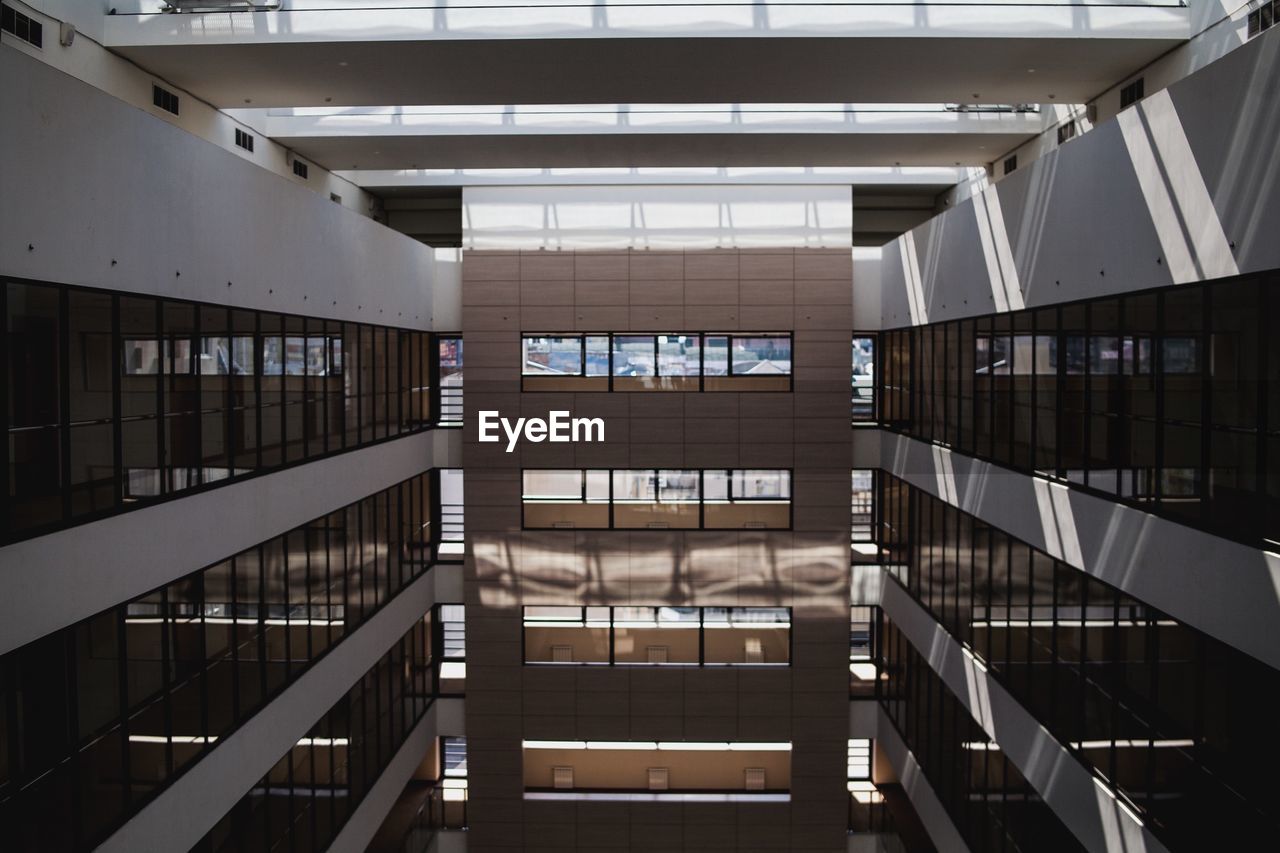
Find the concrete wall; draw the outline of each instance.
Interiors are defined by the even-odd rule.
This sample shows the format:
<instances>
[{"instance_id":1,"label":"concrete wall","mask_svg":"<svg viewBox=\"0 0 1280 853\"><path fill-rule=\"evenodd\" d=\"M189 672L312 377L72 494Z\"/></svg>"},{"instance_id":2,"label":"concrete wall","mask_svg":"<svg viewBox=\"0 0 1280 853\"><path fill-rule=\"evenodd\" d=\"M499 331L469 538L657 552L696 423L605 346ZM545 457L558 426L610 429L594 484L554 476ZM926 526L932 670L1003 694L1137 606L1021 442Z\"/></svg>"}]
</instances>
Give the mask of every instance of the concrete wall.
<instances>
[{"instance_id":1,"label":"concrete wall","mask_svg":"<svg viewBox=\"0 0 1280 853\"><path fill-rule=\"evenodd\" d=\"M965 317L1280 267L1280 243L1270 237L1280 228L1280 169L1275 168L1274 141L1280 128L1280 107L1269 84L1280 76L1280 30L1271 30L1033 163L884 247L882 322L886 328Z\"/></svg>"},{"instance_id":2,"label":"concrete wall","mask_svg":"<svg viewBox=\"0 0 1280 853\"><path fill-rule=\"evenodd\" d=\"M337 319L430 329L432 249L245 160L5 45L0 50L0 100L5 127L0 146L0 274Z\"/></svg>"},{"instance_id":3,"label":"concrete wall","mask_svg":"<svg viewBox=\"0 0 1280 853\"><path fill-rule=\"evenodd\" d=\"M469 849L594 850L611 845L637 850L703 850L715 846L843 851L848 803L844 785L848 730L849 484L848 393L851 253L843 248L679 251L464 251L463 329L467 342L468 418L463 432L469 553L466 566L468 633L467 728L471 774ZM526 604L765 605L793 607L793 666L775 669L522 667L521 606ZM521 467L793 468L793 531L521 530ZM790 803L714 804L524 802L520 739L790 741L794 746ZM600 331L795 331L794 392L755 393L707 392L521 393L520 332L576 329ZM605 442L593 444L523 444L507 455L499 445L478 443L475 411L495 408L504 416L544 416L553 408L605 419Z\"/></svg>"},{"instance_id":4,"label":"concrete wall","mask_svg":"<svg viewBox=\"0 0 1280 853\"><path fill-rule=\"evenodd\" d=\"M219 110L188 91L103 47L109 10L120 6L117 0L26 0L25 5L35 19L45 24L44 49L38 49L6 34L0 39L29 56L206 141L327 199L333 194L339 195L341 206L365 216L382 215L380 201L354 183L298 155L290 149L267 138L264 121L249 110ZM179 116L154 107L152 86L156 82L182 99ZM249 131L256 138L253 152L235 146L235 130ZM62 21L75 26L75 37L70 45L63 45L58 37ZM300 160L309 167L306 179L293 174L293 161Z\"/></svg>"}]
</instances>

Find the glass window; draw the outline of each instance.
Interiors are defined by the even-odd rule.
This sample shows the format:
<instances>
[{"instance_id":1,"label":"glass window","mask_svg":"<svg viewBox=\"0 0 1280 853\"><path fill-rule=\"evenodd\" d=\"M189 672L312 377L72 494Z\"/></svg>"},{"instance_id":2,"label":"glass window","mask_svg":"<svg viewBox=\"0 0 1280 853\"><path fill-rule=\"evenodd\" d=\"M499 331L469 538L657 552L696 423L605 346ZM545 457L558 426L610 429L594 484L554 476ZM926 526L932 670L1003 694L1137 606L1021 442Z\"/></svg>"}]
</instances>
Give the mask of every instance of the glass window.
<instances>
[{"instance_id":1,"label":"glass window","mask_svg":"<svg viewBox=\"0 0 1280 853\"><path fill-rule=\"evenodd\" d=\"M785 336L753 337L741 337L733 336L732 340L732 375L743 375L762 376L777 375L789 375L791 371L791 339Z\"/></svg>"},{"instance_id":2,"label":"glass window","mask_svg":"<svg viewBox=\"0 0 1280 853\"><path fill-rule=\"evenodd\" d=\"M852 420L857 421L874 421L876 416L875 407L875 336L855 336L852 340Z\"/></svg>"},{"instance_id":3,"label":"glass window","mask_svg":"<svg viewBox=\"0 0 1280 853\"><path fill-rule=\"evenodd\" d=\"M652 502L657 500L657 472L650 469L640 470L619 470L613 472L613 501L618 502Z\"/></svg>"},{"instance_id":4,"label":"glass window","mask_svg":"<svg viewBox=\"0 0 1280 853\"><path fill-rule=\"evenodd\" d=\"M790 500L790 472L783 470L746 470L734 470L731 482L733 500Z\"/></svg>"},{"instance_id":5,"label":"glass window","mask_svg":"<svg viewBox=\"0 0 1280 853\"><path fill-rule=\"evenodd\" d=\"M698 376L700 369L700 340L698 336L676 335L661 335L657 337L658 347L658 376Z\"/></svg>"},{"instance_id":6,"label":"glass window","mask_svg":"<svg viewBox=\"0 0 1280 853\"><path fill-rule=\"evenodd\" d=\"M695 470L659 470L658 475L658 501L666 503L695 503L699 500L700 490L700 473Z\"/></svg>"},{"instance_id":7,"label":"glass window","mask_svg":"<svg viewBox=\"0 0 1280 853\"><path fill-rule=\"evenodd\" d=\"M651 335L618 335L613 337L613 372L614 376L639 377L648 377L656 375L655 353L656 337Z\"/></svg>"},{"instance_id":8,"label":"glass window","mask_svg":"<svg viewBox=\"0 0 1280 853\"><path fill-rule=\"evenodd\" d=\"M583 339L579 336L544 336L523 338L523 375L530 376L550 375L575 376L583 374Z\"/></svg>"},{"instance_id":9,"label":"glass window","mask_svg":"<svg viewBox=\"0 0 1280 853\"><path fill-rule=\"evenodd\" d=\"M585 339L586 363L586 375L596 377L608 376L610 372L610 365L611 343L608 335L588 335Z\"/></svg>"},{"instance_id":10,"label":"glass window","mask_svg":"<svg viewBox=\"0 0 1280 853\"><path fill-rule=\"evenodd\" d=\"M550 469L526 469L523 473L523 500L534 500L582 501L584 497L584 471L577 469L554 470Z\"/></svg>"},{"instance_id":11,"label":"glass window","mask_svg":"<svg viewBox=\"0 0 1280 853\"><path fill-rule=\"evenodd\" d=\"M703 375L708 376L724 376L728 374L729 358L729 338L725 336L708 336L706 340L703 365Z\"/></svg>"},{"instance_id":12,"label":"glass window","mask_svg":"<svg viewBox=\"0 0 1280 853\"><path fill-rule=\"evenodd\" d=\"M653 665L676 664L698 664L700 655L699 644L699 612L697 607L617 607L613 609L614 647L614 662L621 664L642 664Z\"/></svg>"},{"instance_id":13,"label":"glass window","mask_svg":"<svg viewBox=\"0 0 1280 853\"><path fill-rule=\"evenodd\" d=\"M790 611L785 608L755 607L709 607L704 609L704 626L705 662L712 665L736 664L757 665L790 663Z\"/></svg>"}]
</instances>

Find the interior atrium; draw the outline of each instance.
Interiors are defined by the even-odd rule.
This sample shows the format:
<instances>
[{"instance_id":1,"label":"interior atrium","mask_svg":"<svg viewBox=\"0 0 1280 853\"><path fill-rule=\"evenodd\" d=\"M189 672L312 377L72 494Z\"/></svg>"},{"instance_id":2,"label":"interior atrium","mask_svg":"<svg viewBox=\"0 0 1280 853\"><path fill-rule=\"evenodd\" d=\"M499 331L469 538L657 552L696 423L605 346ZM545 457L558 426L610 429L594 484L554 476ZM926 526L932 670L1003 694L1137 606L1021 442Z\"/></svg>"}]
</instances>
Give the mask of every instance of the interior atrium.
<instances>
[{"instance_id":1,"label":"interior atrium","mask_svg":"<svg viewBox=\"0 0 1280 853\"><path fill-rule=\"evenodd\" d=\"M1191 853L1276 849L1280 820L1280 741L1273 735L1280 681L1280 0L0 0L0 580L0 849L22 853L813 851L860 853Z\"/></svg>"}]
</instances>

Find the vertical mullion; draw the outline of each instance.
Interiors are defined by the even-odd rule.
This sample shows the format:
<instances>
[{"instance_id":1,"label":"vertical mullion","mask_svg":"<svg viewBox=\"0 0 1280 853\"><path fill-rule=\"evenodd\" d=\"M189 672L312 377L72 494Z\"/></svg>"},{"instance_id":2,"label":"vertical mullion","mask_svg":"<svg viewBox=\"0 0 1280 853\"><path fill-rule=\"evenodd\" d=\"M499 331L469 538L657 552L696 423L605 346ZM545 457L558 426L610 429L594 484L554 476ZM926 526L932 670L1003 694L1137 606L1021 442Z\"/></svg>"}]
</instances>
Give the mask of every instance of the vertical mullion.
<instances>
[{"instance_id":1,"label":"vertical mullion","mask_svg":"<svg viewBox=\"0 0 1280 853\"><path fill-rule=\"evenodd\" d=\"M156 398L156 425L158 494L164 494L170 491L167 474L168 460L165 437L167 419L165 407L165 381L168 374L167 366L169 347L164 328L163 302L157 297L154 301L155 323L158 348L158 365L155 390Z\"/></svg>"},{"instance_id":2,"label":"vertical mullion","mask_svg":"<svg viewBox=\"0 0 1280 853\"><path fill-rule=\"evenodd\" d=\"M1057 347L1057 357L1055 391L1055 413L1054 434L1055 438L1054 469L1056 476L1065 481L1067 476L1062 464L1062 449L1064 440L1063 419L1063 402L1064 386L1067 374L1066 370L1067 354L1066 343L1067 337L1063 329L1062 316L1062 309L1060 305L1053 309L1056 326L1054 335Z\"/></svg>"},{"instance_id":3,"label":"vertical mullion","mask_svg":"<svg viewBox=\"0 0 1280 853\"><path fill-rule=\"evenodd\" d=\"M1275 289L1263 278L1257 282L1259 296L1257 324L1257 373L1255 439L1256 452L1255 489L1264 507L1267 501L1267 486L1269 431L1269 418L1267 394L1268 385L1267 381L1269 328L1267 322L1271 299L1276 298ZM1266 515L1262 514L1254 519L1249 526L1250 544L1256 545L1267 539L1270 532L1266 525Z\"/></svg>"},{"instance_id":4,"label":"vertical mullion","mask_svg":"<svg viewBox=\"0 0 1280 853\"><path fill-rule=\"evenodd\" d=\"M1164 394L1165 390L1164 369L1165 305L1164 291L1158 291L1156 295L1157 314L1155 335L1153 335L1152 358L1154 372L1156 405L1155 428L1155 464L1150 489L1157 514L1162 514L1164 455Z\"/></svg>"},{"instance_id":5,"label":"vertical mullion","mask_svg":"<svg viewBox=\"0 0 1280 853\"><path fill-rule=\"evenodd\" d=\"M59 437L61 513L64 522L69 521L72 515L71 484L70 392L70 321L69 314L70 308L69 289L66 285L58 287L58 351Z\"/></svg>"},{"instance_id":6,"label":"vertical mullion","mask_svg":"<svg viewBox=\"0 0 1280 853\"><path fill-rule=\"evenodd\" d=\"M67 714L66 733L70 751L71 777L78 781L82 776L83 755L80 748L79 701L79 686L77 676L75 638L75 630L62 631L63 661L63 677L66 690L66 710ZM73 784L71 794L71 812L75 817L72 828L73 836L78 844L84 844L83 789L82 784Z\"/></svg>"},{"instance_id":7,"label":"vertical mullion","mask_svg":"<svg viewBox=\"0 0 1280 853\"><path fill-rule=\"evenodd\" d=\"M128 738L129 732L130 706L128 691L128 663L126 603L114 607L118 640L117 685L119 693L119 707L118 724L120 728L122 756L121 769L124 810L129 811L133 796L133 786L128 781L132 779L131 770L131 757Z\"/></svg>"},{"instance_id":8,"label":"vertical mullion","mask_svg":"<svg viewBox=\"0 0 1280 853\"><path fill-rule=\"evenodd\" d=\"M266 632L267 603L265 555L264 548L260 545L255 548L258 577L258 598L255 617L257 622L256 638L258 647L257 652L260 664L257 668L259 675L259 691L260 701L265 702L268 695L268 670L271 664L268 655Z\"/></svg>"},{"instance_id":9,"label":"vertical mullion","mask_svg":"<svg viewBox=\"0 0 1280 853\"><path fill-rule=\"evenodd\" d=\"M1210 370L1212 358L1212 334L1213 288L1208 285L1202 285L1203 300L1200 335L1201 421L1201 455L1198 476L1198 517L1201 523L1209 519L1209 477L1212 470L1211 464L1212 380Z\"/></svg>"},{"instance_id":10,"label":"vertical mullion","mask_svg":"<svg viewBox=\"0 0 1280 853\"><path fill-rule=\"evenodd\" d=\"M1030 339L1031 360L1029 405L1030 415L1029 442L1029 457L1027 461L1026 470L1034 476L1038 469L1039 447L1038 418L1039 401L1038 390L1040 368L1038 354L1039 328L1039 312L1034 310L1025 312L1030 319L1031 332Z\"/></svg>"},{"instance_id":11,"label":"vertical mullion","mask_svg":"<svg viewBox=\"0 0 1280 853\"><path fill-rule=\"evenodd\" d=\"M241 672L239 656L239 625L238 586L239 560L234 556L228 559L229 575L228 581L230 596L230 635L232 674L231 681L232 725L239 722L241 710L241 701L240 678Z\"/></svg>"},{"instance_id":12,"label":"vertical mullion","mask_svg":"<svg viewBox=\"0 0 1280 853\"><path fill-rule=\"evenodd\" d=\"M364 336L364 324L353 324L356 336L355 351L357 361L355 378L356 396L356 446L363 445L365 435L363 386L362 376L365 370L364 363L364 354L361 348Z\"/></svg>"},{"instance_id":13,"label":"vertical mullion","mask_svg":"<svg viewBox=\"0 0 1280 853\"><path fill-rule=\"evenodd\" d=\"M190 402L187 409L192 413L194 439L196 472L194 478L198 485L204 485L203 406L202 383L199 354L202 343L202 312L198 305L192 304L191 311L194 316L192 339L189 346L188 369ZM192 478L188 476L188 487L190 487Z\"/></svg>"},{"instance_id":14,"label":"vertical mullion","mask_svg":"<svg viewBox=\"0 0 1280 853\"><path fill-rule=\"evenodd\" d=\"M253 376L255 418L254 416L255 442L255 457L254 468L255 472L262 469L263 410L262 383L265 349L261 325L262 314L258 311L254 311L253 338L252 348L254 353Z\"/></svg>"},{"instance_id":15,"label":"vertical mullion","mask_svg":"<svg viewBox=\"0 0 1280 853\"><path fill-rule=\"evenodd\" d=\"M172 774L174 769L173 752L173 722L171 696L173 683L172 674L173 665L171 639L172 615L170 609L168 587L161 589L161 623L162 699L163 720L165 744L164 748L166 777Z\"/></svg>"},{"instance_id":16,"label":"vertical mullion","mask_svg":"<svg viewBox=\"0 0 1280 853\"><path fill-rule=\"evenodd\" d=\"M230 308L224 310L225 317L226 335L228 350L227 371L223 396L223 414L224 444L227 460L227 479L233 479L236 475L236 461L237 449L235 423L235 396L233 364L236 339L233 314Z\"/></svg>"},{"instance_id":17,"label":"vertical mullion","mask_svg":"<svg viewBox=\"0 0 1280 853\"><path fill-rule=\"evenodd\" d=\"M118 511L123 506L123 445L122 400L123 346L120 328L120 300L118 294L111 294L111 363L112 425L112 452L113 486L112 506Z\"/></svg>"},{"instance_id":18,"label":"vertical mullion","mask_svg":"<svg viewBox=\"0 0 1280 853\"><path fill-rule=\"evenodd\" d=\"M201 734L204 738L201 751L206 751L209 747L210 726L209 719L209 664L207 644L206 605L207 596L206 589L206 574L200 571L196 578L195 585L198 596L199 610L198 616L200 629L197 647L200 663L200 718Z\"/></svg>"},{"instance_id":19,"label":"vertical mullion","mask_svg":"<svg viewBox=\"0 0 1280 853\"><path fill-rule=\"evenodd\" d=\"M4 487L0 491L0 529L7 532L13 530L10 520L9 421L9 413L11 405L9 386L9 353L10 347L8 329L8 297L7 284L0 279L0 473L5 479ZM15 756L20 753L12 749L8 755ZM17 716L9 715L7 719L14 720ZM16 733L16 725L9 728Z\"/></svg>"}]
</instances>

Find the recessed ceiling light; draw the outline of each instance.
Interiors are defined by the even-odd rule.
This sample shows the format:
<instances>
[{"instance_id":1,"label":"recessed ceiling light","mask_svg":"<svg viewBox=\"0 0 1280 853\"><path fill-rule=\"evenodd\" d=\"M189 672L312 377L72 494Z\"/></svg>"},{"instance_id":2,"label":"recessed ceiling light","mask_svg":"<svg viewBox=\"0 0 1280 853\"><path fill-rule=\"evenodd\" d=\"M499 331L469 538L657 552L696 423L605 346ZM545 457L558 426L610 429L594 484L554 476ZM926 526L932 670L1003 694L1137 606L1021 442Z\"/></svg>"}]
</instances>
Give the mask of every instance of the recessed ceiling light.
<instances>
[{"instance_id":1,"label":"recessed ceiling light","mask_svg":"<svg viewBox=\"0 0 1280 853\"><path fill-rule=\"evenodd\" d=\"M244 101L247 105L248 104L252 102L250 98L245 98Z\"/></svg>"},{"instance_id":2,"label":"recessed ceiling light","mask_svg":"<svg viewBox=\"0 0 1280 853\"><path fill-rule=\"evenodd\" d=\"M1055 99L1056 96L1052 93L1048 95L1049 100L1050 99Z\"/></svg>"},{"instance_id":3,"label":"recessed ceiling light","mask_svg":"<svg viewBox=\"0 0 1280 853\"><path fill-rule=\"evenodd\" d=\"M975 99L976 99L980 98L980 94L978 93L973 93L972 97Z\"/></svg>"},{"instance_id":4,"label":"recessed ceiling light","mask_svg":"<svg viewBox=\"0 0 1280 853\"><path fill-rule=\"evenodd\" d=\"M346 61L339 61L338 63L339 67L347 67L349 63Z\"/></svg>"},{"instance_id":5,"label":"recessed ceiling light","mask_svg":"<svg viewBox=\"0 0 1280 853\"><path fill-rule=\"evenodd\" d=\"M332 102L332 97L327 97L323 100L327 103Z\"/></svg>"},{"instance_id":6,"label":"recessed ceiling light","mask_svg":"<svg viewBox=\"0 0 1280 853\"><path fill-rule=\"evenodd\" d=\"M1032 68L1028 68L1026 73L1035 73L1037 69Z\"/></svg>"}]
</instances>

